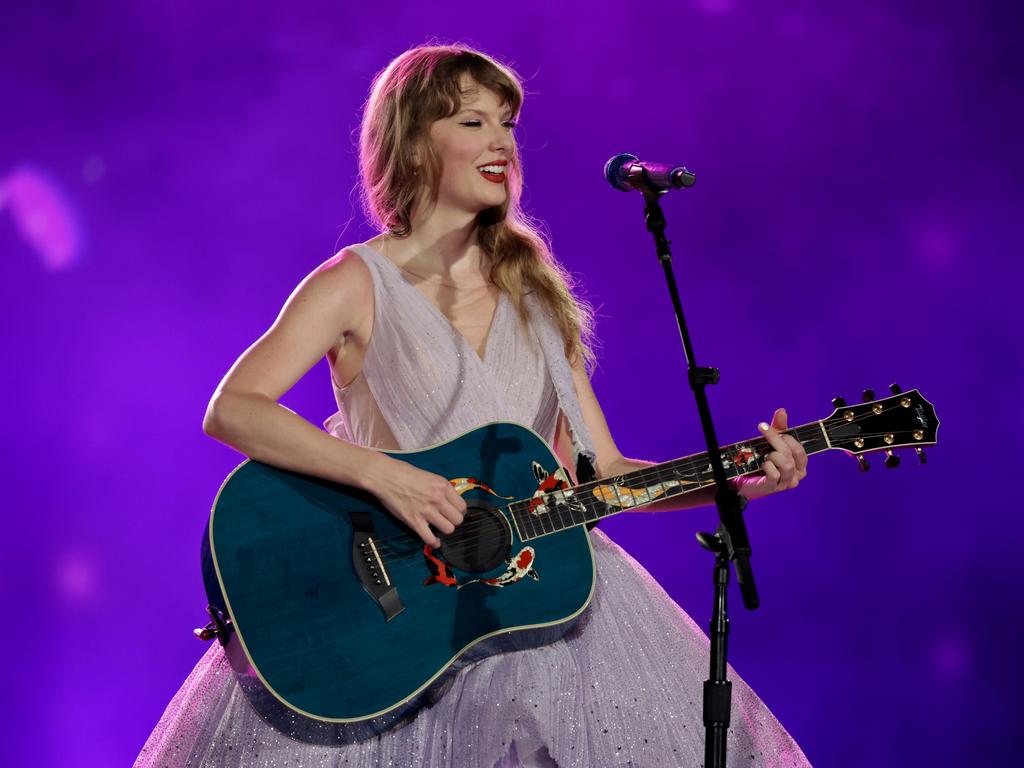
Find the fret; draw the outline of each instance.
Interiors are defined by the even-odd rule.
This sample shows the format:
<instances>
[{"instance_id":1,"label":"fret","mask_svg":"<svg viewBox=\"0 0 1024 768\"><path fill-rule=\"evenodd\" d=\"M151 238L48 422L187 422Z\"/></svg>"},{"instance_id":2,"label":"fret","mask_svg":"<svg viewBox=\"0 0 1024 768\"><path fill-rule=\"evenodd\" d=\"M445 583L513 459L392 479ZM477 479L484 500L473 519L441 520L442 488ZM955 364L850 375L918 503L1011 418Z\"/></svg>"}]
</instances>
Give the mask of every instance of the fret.
<instances>
[{"instance_id":1,"label":"fret","mask_svg":"<svg viewBox=\"0 0 1024 768\"><path fill-rule=\"evenodd\" d=\"M536 516L534 515L530 508L531 499L524 505L521 511L522 517L527 521L526 525L530 530L530 538L535 538L543 533Z\"/></svg>"},{"instance_id":2,"label":"fret","mask_svg":"<svg viewBox=\"0 0 1024 768\"><path fill-rule=\"evenodd\" d=\"M593 491L600 483L600 481L591 481L576 489L576 497L579 501L583 510L583 523L600 521L606 514L606 505L600 500L595 497Z\"/></svg>"},{"instance_id":3,"label":"fret","mask_svg":"<svg viewBox=\"0 0 1024 768\"><path fill-rule=\"evenodd\" d=\"M596 482L591 482L585 485L587 489L577 495L581 500L585 510L594 516L585 518L587 522L596 522L606 516L607 506L601 501L594 497L593 490L596 486Z\"/></svg>"},{"instance_id":4,"label":"fret","mask_svg":"<svg viewBox=\"0 0 1024 768\"><path fill-rule=\"evenodd\" d=\"M568 527L564 519L565 505L565 498L563 489L558 489L547 494L550 500L548 507L550 511L550 517L553 527L553 531L558 531L563 530Z\"/></svg>"},{"instance_id":5,"label":"fret","mask_svg":"<svg viewBox=\"0 0 1024 768\"><path fill-rule=\"evenodd\" d=\"M597 511L593 497L592 490L595 485L595 481L590 481L574 488L574 497L578 505L578 509L573 514L578 516L577 525L595 521L600 519L600 515Z\"/></svg>"},{"instance_id":6,"label":"fret","mask_svg":"<svg viewBox=\"0 0 1024 768\"><path fill-rule=\"evenodd\" d=\"M629 508L623 505L622 498L619 491L620 486L623 481L623 476L619 476L611 479L611 487L615 495L615 506L618 512L619 511Z\"/></svg>"},{"instance_id":7,"label":"fret","mask_svg":"<svg viewBox=\"0 0 1024 768\"><path fill-rule=\"evenodd\" d=\"M558 495L561 491L558 489L545 493L546 520L551 526L551 532L556 532L563 529L561 518L561 504Z\"/></svg>"},{"instance_id":8,"label":"fret","mask_svg":"<svg viewBox=\"0 0 1024 768\"><path fill-rule=\"evenodd\" d=\"M542 535L554 532L554 528L551 521L550 511L550 506L548 503L547 493L542 498L544 502L543 504L542 511L534 515L534 519L538 524Z\"/></svg>"},{"instance_id":9,"label":"fret","mask_svg":"<svg viewBox=\"0 0 1024 768\"><path fill-rule=\"evenodd\" d=\"M515 505L510 505L504 508L508 513L508 518L510 519L514 533L520 540L524 540L524 534L520 527L519 521L513 507Z\"/></svg>"},{"instance_id":10,"label":"fret","mask_svg":"<svg viewBox=\"0 0 1024 768\"><path fill-rule=\"evenodd\" d=\"M515 503L509 508L513 509L513 515L516 520L521 540L525 541L535 537L536 532L530 520L526 505L522 503Z\"/></svg>"},{"instance_id":11,"label":"fret","mask_svg":"<svg viewBox=\"0 0 1024 768\"><path fill-rule=\"evenodd\" d=\"M667 475L672 484L666 496L671 497L682 495L686 493L688 489L685 479L678 464L668 464L662 471L662 475Z\"/></svg>"},{"instance_id":12,"label":"fret","mask_svg":"<svg viewBox=\"0 0 1024 768\"><path fill-rule=\"evenodd\" d=\"M601 519L603 510L607 508L599 502L589 490L584 490L586 491L580 494L580 488L577 488L577 498L583 506L584 512L584 522L596 522Z\"/></svg>"},{"instance_id":13,"label":"fret","mask_svg":"<svg viewBox=\"0 0 1024 768\"><path fill-rule=\"evenodd\" d=\"M567 527L581 525L587 523L587 506L576 490L573 488L569 495L570 501L567 507L571 522Z\"/></svg>"},{"instance_id":14,"label":"fret","mask_svg":"<svg viewBox=\"0 0 1024 768\"><path fill-rule=\"evenodd\" d=\"M678 484L677 488L677 492L671 495L681 495L701 487L699 481L692 472L692 468L686 465L686 459L674 461L669 464L672 476ZM690 481L695 481L697 485L692 485Z\"/></svg>"},{"instance_id":15,"label":"fret","mask_svg":"<svg viewBox=\"0 0 1024 768\"><path fill-rule=\"evenodd\" d=\"M658 465L652 468L655 480L654 482L650 483L646 486L647 496L649 502L656 501L668 497L674 489L670 486L666 487L664 470Z\"/></svg>"},{"instance_id":16,"label":"fret","mask_svg":"<svg viewBox=\"0 0 1024 768\"><path fill-rule=\"evenodd\" d=\"M579 517L579 513L577 509L579 503L575 495L575 489L565 489L560 491L562 497L561 516L563 522L562 529L570 528L580 523Z\"/></svg>"},{"instance_id":17,"label":"fret","mask_svg":"<svg viewBox=\"0 0 1024 768\"><path fill-rule=\"evenodd\" d=\"M646 500L643 504L638 506L644 506L673 496L678 490L678 484L670 481L675 480L670 472L666 472L664 465L656 465L647 469L645 473L647 476L644 481L644 489Z\"/></svg>"}]
</instances>

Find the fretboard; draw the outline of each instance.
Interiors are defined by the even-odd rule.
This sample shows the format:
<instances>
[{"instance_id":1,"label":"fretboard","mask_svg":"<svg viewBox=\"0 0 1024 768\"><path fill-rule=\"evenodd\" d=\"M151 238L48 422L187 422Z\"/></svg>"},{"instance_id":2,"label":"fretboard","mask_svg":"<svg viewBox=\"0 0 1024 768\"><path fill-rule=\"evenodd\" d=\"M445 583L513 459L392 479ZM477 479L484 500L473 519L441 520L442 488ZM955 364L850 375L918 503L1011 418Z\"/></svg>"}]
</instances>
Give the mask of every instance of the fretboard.
<instances>
[{"instance_id":1,"label":"fretboard","mask_svg":"<svg viewBox=\"0 0 1024 768\"><path fill-rule=\"evenodd\" d=\"M596 521L627 510L640 508L661 500L693 492L714 484L709 454L705 452L638 469L622 475L609 477L575 486L539 493L532 498L515 502L508 507L521 539L525 541L568 528ZM725 475L730 479L759 472L765 459L774 449L764 437L759 437L720 448ZM799 441L809 455L827 450L829 446L823 424L819 421L784 431Z\"/></svg>"}]
</instances>

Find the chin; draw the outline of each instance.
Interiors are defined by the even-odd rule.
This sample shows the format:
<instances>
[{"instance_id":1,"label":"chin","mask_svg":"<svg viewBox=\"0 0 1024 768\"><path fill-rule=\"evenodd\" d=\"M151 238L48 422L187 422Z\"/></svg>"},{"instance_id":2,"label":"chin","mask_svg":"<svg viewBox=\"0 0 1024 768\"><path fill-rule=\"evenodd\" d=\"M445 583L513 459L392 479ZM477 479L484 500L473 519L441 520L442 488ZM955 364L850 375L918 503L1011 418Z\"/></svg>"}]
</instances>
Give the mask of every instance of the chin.
<instances>
[{"instance_id":1,"label":"chin","mask_svg":"<svg viewBox=\"0 0 1024 768\"><path fill-rule=\"evenodd\" d=\"M503 205L504 205L507 199L507 195L494 195L484 198L478 199L473 207L476 209L476 213L481 213L486 210L493 208L498 208Z\"/></svg>"}]
</instances>

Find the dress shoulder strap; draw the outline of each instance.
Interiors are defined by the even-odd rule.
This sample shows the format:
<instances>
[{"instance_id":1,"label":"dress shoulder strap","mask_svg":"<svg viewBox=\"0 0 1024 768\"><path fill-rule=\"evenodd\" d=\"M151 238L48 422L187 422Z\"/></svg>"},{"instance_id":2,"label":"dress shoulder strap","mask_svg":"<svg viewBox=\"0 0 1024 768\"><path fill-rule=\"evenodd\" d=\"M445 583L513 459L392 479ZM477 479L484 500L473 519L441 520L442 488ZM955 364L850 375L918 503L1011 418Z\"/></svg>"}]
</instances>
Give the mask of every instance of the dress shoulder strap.
<instances>
[{"instance_id":1,"label":"dress shoulder strap","mask_svg":"<svg viewBox=\"0 0 1024 768\"><path fill-rule=\"evenodd\" d=\"M534 292L527 292L524 297L532 327L545 357L551 379L556 391L562 411L565 413L573 440L574 458L577 464L582 453L592 464L596 464L596 454L593 442L585 423L580 402L575 387L572 369L565 355L563 339L552 316Z\"/></svg>"}]
</instances>

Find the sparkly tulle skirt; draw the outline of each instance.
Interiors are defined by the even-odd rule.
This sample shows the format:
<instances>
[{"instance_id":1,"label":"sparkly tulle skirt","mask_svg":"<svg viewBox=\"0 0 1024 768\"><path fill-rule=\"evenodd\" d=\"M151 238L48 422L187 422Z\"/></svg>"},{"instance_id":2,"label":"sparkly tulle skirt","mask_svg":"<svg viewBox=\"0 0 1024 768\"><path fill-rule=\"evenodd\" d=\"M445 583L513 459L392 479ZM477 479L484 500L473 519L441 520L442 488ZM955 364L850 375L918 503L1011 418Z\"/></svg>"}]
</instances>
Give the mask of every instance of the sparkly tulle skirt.
<instances>
[{"instance_id":1,"label":"sparkly tulle skirt","mask_svg":"<svg viewBox=\"0 0 1024 768\"><path fill-rule=\"evenodd\" d=\"M593 768L703 765L703 736L701 686L708 669L708 638L634 559L598 530L591 533L598 577L593 600L576 629L553 645L486 658L458 673L446 694L405 724L364 742L330 748L295 741L264 722L250 706L218 644L213 643L171 701L138 758L135 768L314 766L409 766L475 768L542 766ZM802 751L760 699L731 669L732 714L728 745L729 766L808 766Z\"/></svg>"}]
</instances>

